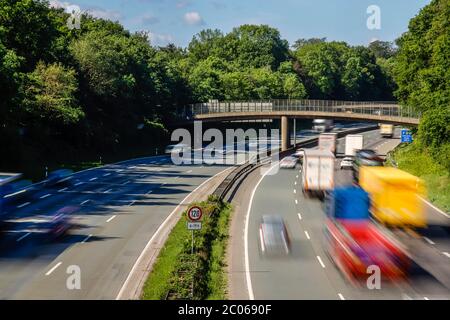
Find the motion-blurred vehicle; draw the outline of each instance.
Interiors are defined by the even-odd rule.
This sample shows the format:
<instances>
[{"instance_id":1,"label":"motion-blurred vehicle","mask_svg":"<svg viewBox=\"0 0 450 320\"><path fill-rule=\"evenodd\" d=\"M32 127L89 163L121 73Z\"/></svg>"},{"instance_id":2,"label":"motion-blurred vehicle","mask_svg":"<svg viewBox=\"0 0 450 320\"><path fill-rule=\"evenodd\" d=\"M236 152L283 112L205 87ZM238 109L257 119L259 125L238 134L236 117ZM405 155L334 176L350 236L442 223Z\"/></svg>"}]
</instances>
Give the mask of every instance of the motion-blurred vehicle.
<instances>
[{"instance_id":1,"label":"motion-blurred vehicle","mask_svg":"<svg viewBox=\"0 0 450 320\"><path fill-rule=\"evenodd\" d=\"M353 178L355 182L359 182L359 171L361 166L363 166L378 167L383 166L384 160L378 156L378 155L374 150L368 149L364 149L356 151L352 169L353 171Z\"/></svg>"},{"instance_id":2,"label":"motion-blurred vehicle","mask_svg":"<svg viewBox=\"0 0 450 320\"><path fill-rule=\"evenodd\" d=\"M394 126L391 124L380 124L380 133L382 137L388 138L392 138L394 133Z\"/></svg>"},{"instance_id":3,"label":"motion-blurred vehicle","mask_svg":"<svg viewBox=\"0 0 450 320\"><path fill-rule=\"evenodd\" d=\"M296 161L301 165L303 165L304 152L301 148L300 150L297 150L293 155L292 153L292 157L294 157L298 160Z\"/></svg>"},{"instance_id":4,"label":"motion-blurred vehicle","mask_svg":"<svg viewBox=\"0 0 450 320\"><path fill-rule=\"evenodd\" d=\"M335 158L334 154L326 150L308 149L304 149L304 155L302 171L302 190L305 195L318 195L319 197L323 196L326 191L331 190L334 186L334 168Z\"/></svg>"},{"instance_id":5,"label":"motion-blurred vehicle","mask_svg":"<svg viewBox=\"0 0 450 320\"><path fill-rule=\"evenodd\" d=\"M325 202L327 217L325 227L325 248L331 259L343 274L352 282L368 278L368 267L375 265L379 267L382 276L393 280L406 277L410 266L410 261L404 247L370 220L370 203L369 194L359 187L352 186L336 188L328 194Z\"/></svg>"},{"instance_id":6,"label":"motion-blurred vehicle","mask_svg":"<svg viewBox=\"0 0 450 320\"><path fill-rule=\"evenodd\" d=\"M288 156L284 158L280 161L280 168L289 169L295 169L296 166L298 162L298 158L294 156Z\"/></svg>"},{"instance_id":7,"label":"motion-blurred vehicle","mask_svg":"<svg viewBox=\"0 0 450 320\"><path fill-rule=\"evenodd\" d=\"M341 170L344 169L351 169L353 165L353 159L350 157L347 157L343 158L340 164L340 168Z\"/></svg>"},{"instance_id":8,"label":"motion-blurred vehicle","mask_svg":"<svg viewBox=\"0 0 450 320\"><path fill-rule=\"evenodd\" d=\"M314 119L313 122L313 127L312 129L317 132L327 132L332 130L333 128L333 120L323 119Z\"/></svg>"},{"instance_id":9,"label":"motion-blurred vehicle","mask_svg":"<svg viewBox=\"0 0 450 320\"><path fill-rule=\"evenodd\" d=\"M362 188L370 194L372 201L372 205L371 212L375 219L386 225L397 227L415 227L419 228L426 227L426 219L423 202L420 198L425 196L425 189L423 181L421 179L399 169L391 167L376 167L362 166L360 169L359 182Z\"/></svg>"},{"instance_id":10,"label":"motion-blurred vehicle","mask_svg":"<svg viewBox=\"0 0 450 320\"><path fill-rule=\"evenodd\" d=\"M18 201L30 196L38 189L34 186L30 180L20 180L15 182L11 182L3 186L2 190L3 200L6 204L7 203Z\"/></svg>"},{"instance_id":11,"label":"motion-blurred vehicle","mask_svg":"<svg viewBox=\"0 0 450 320\"><path fill-rule=\"evenodd\" d=\"M180 153L185 152L189 152L191 151L191 147L185 144L172 144L174 145L170 145L166 146L165 150L165 154Z\"/></svg>"},{"instance_id":12,"label":"motion-blurred vehicle","mask_svg":"<svg viewBox=\"0 0 450 320\"><path fill-rule=\"evenodd\" d=\"M276 215L264 215L261 222L259 230L260 245L260 249L263 254L272 255L286 255L290 253L290 238L285 224L283 220L280 216Z\"/></svg>"},{"instance_id":13,"label":"motion-blurred vehicle","mask_svg":"<svg viewBox=\"0 0 450 320\"><path fill-rule=\"evenodd\" d=\"M298 159L303 159L304 155L304 150L302 149L300 149L296 151L292 156L296 157Z\"/></svg>"},{"instance_id":14,"label":"motion-blurred vehicle","mask_svg":"<svg viewBox=\"0 0 450 320\"><path fill-rule=\"evenodd\" d=\"M326 225L326 236L328 244L326 249L331 259L345 276L351 281L360 280L366 280L370 273L368 267L375 266L379 267L382 277L394 280L405 278L407 277L411 262L402 246L393 239L379 229L371 222L367 220L358 221L346 220L327 220Z\"/></svg>"},{"instance_id":15,"label":"motion-blurred vehicle","mask_svg":"<svg viewBox=\"0 0 450 320\"><path fill-rule=\"evenodd\" d=\"M47 222L44 222L45 226L44 228L46 232L50 237L51 239L55 239L61 237L66 234L68 230L72 227L73 223L73 219L71 216L73 213L79 210L79 208L74 206L67 206L60 209L52 216L46 218Z\"/></svg>"},{"instance_id":16,"label":"motion-blurred vehicle","mask_svg":"<svg viewBox=\"0 0 450 320\"><path fill-rule=\"evenodd\" d=\"M363 142L364 138L363 135L359 134L350 134L345 137L345 156L355 156L356 151L359 150L363 149Z\"/></svg>"},{"instance_id":17,"label":"motion-blurred vehicle","mask_svg":"<svg viewBox=\"0 0 450 320\"><path fill-rule=\"evenodd\" d=\"M335 154L336 152L337 137L337 133L321 133L319 136L318 145L318 149L323 150L327 150Z\"/></svg>"},{"instance_id":18,"label":"motion-blurred vehicle","mask_svg":"<svg viewBox=\"0 0 450 320\"><path fill-rule=\"evenodd\" d=\"M60 185L68 185L71 183L73 176L73 171L69 169L60 169L50 173L47 178L44 182L45 187L50 187Z\"/></svg>"},{"instance_id":19,"label":"motion-blurred vehicle","mask_svg":"<svg viewBox=\"0 0 450 320\"><path fill-rule=\"evenodd\" d=\"M6 212L6 208L7 204L10 200L8 196L9 195L15 192L11 190L11 184L22 177L22 173L0 173L0 229L3 225L4 223L4 216Z\"/></svg>"}]
</instances>

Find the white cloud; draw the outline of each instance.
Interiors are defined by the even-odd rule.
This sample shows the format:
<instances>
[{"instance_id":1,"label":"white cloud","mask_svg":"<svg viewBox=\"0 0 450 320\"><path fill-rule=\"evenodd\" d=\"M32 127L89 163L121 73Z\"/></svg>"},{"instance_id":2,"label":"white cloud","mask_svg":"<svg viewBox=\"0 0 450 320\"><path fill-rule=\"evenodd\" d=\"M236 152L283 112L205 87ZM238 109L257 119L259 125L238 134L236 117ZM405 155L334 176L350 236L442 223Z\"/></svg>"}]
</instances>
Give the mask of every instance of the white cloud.
<instances>
[{"instance_id":1,"label":"white cloud","mask_svg":"<svg viewBox=\"0 0 450 320\"><path fill-rule=\"evenodd\" d=\"M203 24L203 20L199 13L197 12L189 12L184 15L184 19L187 24L192 25L199 25Z\"/></svg>"},{"instance_id":2,"label":"white cloud","mask_svg":"<svg viewBox=\"0 0 450 320\"><path fill-rule=\"evenodd\" d=\"M116 21L114 20L118 20L123 17L122 16L119 12L111 10L107 10L99 7L91 7L85 10L81 9L83 13L87 13L91 15L96 18L99 18ZM76 6L80 7L78 5L64 1L54 0L50 0L49 3L51 8L62 8L66 10L66 12L70 13L67 9L70 7Z\"/></svg>"},{"instance_id":3,"label":"white cloud","mask_svg":"<svg viewBox=\"0 0 450 320\"><path fill-rule=\"evenodd\" d=\"M168 34L161 34L150 32L148 32L148 34L151 44L155 46L165 46L169 44L174 42L174 39L172 35Z\"/></svg>"},{"instance_id":4,"label":"white cloud","mask_svg":"<svg viewBox=\"0 0 450 320\"><path fill-rule=\"evenodd\" d=\"M49 3L49 4L51 8L57 8L55 9L63 8L65 9L73 4L70 3L68 2L63 2L56 0L50 0Z\"/></svg>"}]
</instances>

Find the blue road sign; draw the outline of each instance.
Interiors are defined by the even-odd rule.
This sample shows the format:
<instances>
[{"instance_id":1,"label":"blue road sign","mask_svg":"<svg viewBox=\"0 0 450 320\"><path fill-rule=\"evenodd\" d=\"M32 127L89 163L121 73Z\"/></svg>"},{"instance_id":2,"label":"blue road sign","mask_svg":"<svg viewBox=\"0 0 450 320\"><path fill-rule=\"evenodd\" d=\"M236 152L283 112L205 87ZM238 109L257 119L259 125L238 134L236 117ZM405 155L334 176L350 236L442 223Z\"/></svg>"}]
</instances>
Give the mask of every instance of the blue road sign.
<instances>
[{"instance_id":1,"label":"blue road sign","mask_svg":"<svg viewBox=\"0 0 450 320\"><path fill-rule=\"evenodd\" d=\"M402 129L401 132L401 143L411 143L413 141L411 132L410 131L406 129Z\"/></svg>"}]
</instances>

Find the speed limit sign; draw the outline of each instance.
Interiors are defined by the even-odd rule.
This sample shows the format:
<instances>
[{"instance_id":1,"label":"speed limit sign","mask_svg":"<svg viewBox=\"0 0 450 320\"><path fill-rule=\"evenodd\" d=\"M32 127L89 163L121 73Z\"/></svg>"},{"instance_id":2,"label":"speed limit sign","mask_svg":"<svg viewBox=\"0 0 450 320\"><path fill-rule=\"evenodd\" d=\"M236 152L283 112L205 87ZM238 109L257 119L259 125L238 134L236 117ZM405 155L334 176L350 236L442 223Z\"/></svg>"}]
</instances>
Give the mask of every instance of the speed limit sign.
<instances>
[{"instance_id":1,"label":"speed limit sign","mask_svg":"<svg viewBox=\"0 0 450 320\"><path fill-rule=\"evenodd\" d=\"M201 208L197 206L192 206L188 211L188 216L189 220L194 221L198 221L200 220L202 216L202 212Z\"/></svg>"}]
</instances>

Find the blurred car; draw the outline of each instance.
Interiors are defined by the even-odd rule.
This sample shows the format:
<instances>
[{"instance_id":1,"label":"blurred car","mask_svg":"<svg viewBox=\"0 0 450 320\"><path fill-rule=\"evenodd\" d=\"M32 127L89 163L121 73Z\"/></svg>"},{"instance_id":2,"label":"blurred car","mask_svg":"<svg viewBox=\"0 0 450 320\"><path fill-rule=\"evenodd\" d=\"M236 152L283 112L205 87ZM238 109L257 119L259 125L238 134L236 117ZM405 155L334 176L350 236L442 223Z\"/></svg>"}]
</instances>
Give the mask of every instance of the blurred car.
<instances>
[{"instance_id":1,"label":"blurred car","mask_svg":"<svg viewBox=\"0 0 450 320\"><path fill-rule=\"evenodd\" d=\"M165 149L165 154L179 153L184 152L190 152L191 148L188 145L184 144L176 144L172 145L168 145Z\"/></svg>"},{"instance_id":2,"label":"blurred car","mask_svg":"<svg viewBox=\"0 0 450 320\"><path fill-rule=\"evenodd\" d=\"M73 177L73 171L69 169L60 169L50 173L44 183L46 187L58 185L69 185Z\"/></svg>"},{"instance_id":3,"label":"blurred car","mask_svg":"<svg viewBox=\"0 0 450 320\"><path fill-rule=\"evenodd\" d=\"M343 159L340 164L340 168L341 170L344 169L351 169L353 165L353 159L350 157L347 157L343 158Z\"/></svg>"},{"instance_id":4,"label":"blurred car","mask_svg":"<svg viewBox=\"0 0 450 320\"><path fill-rule=\"evenodd\" d=\"M355 182L359 182L359 170L361 166L383 166L384 160L378 156L378 155L374 150L368 149L360 149L362 150L357 150L355 153L355 157L353 163L353 177Z\"/></svg>"},{"instance_id":5,"label":"blurred car","mask_svg":"<svg viewBox=\"0 0 450 320\"><path fill-rule=\"evenodd\" d=\"M288 156L284 158L280 161L280 168L285 168L294 169L296 166L298 162L298 158L297 158L294 156Z\"/></svg>"},{"instance_id":6,"label":"blurred car","mask_svg":"<svg viewBox=\"0 0 450 320\"><path fill-rule=\"evenodd\" d=\"M54 216L48 218L45 224L45 229L48 235L53 239L58 238L66 234L68 230L72 227L73 223L72 214L80 208L73 206L66 206L57 211Z\"/></svg>"},{"instance_id":7,"label":"blurred car","mask_svg":"<svg viewBox=\"0 0 450 320\"><path fill-rule=\"evenodd\" d=\"M19 201L27 197L31 196L37 191L37 187L29 180L20 180L18 181L9 183L3 186L2 191L2 202L6 204L12 202Z\"/></svg>"},{"instance_id":8,"label":"blurred car","mask_svg":"<svg viewBox=\"0 0 450 320\"><path fill-rule=\"evenodd\" d=\"M280 216L274 215L264 215L259 229L260 245L261 252L264 254L274 255L285 254L289 254L290 250L290 238L287 229L283 220Z\"/></svg>"},{"instance_id":9,"label":"blurred car","mask_svg":"<svg viewBox=\"0 0 450 320\"><path fill-rule=\"evenodd\" d=\"M298 159L302 159L304 156L304 150L300 149L296 151L292 156L297 158Z\"/></svg>"}]
</instances>

